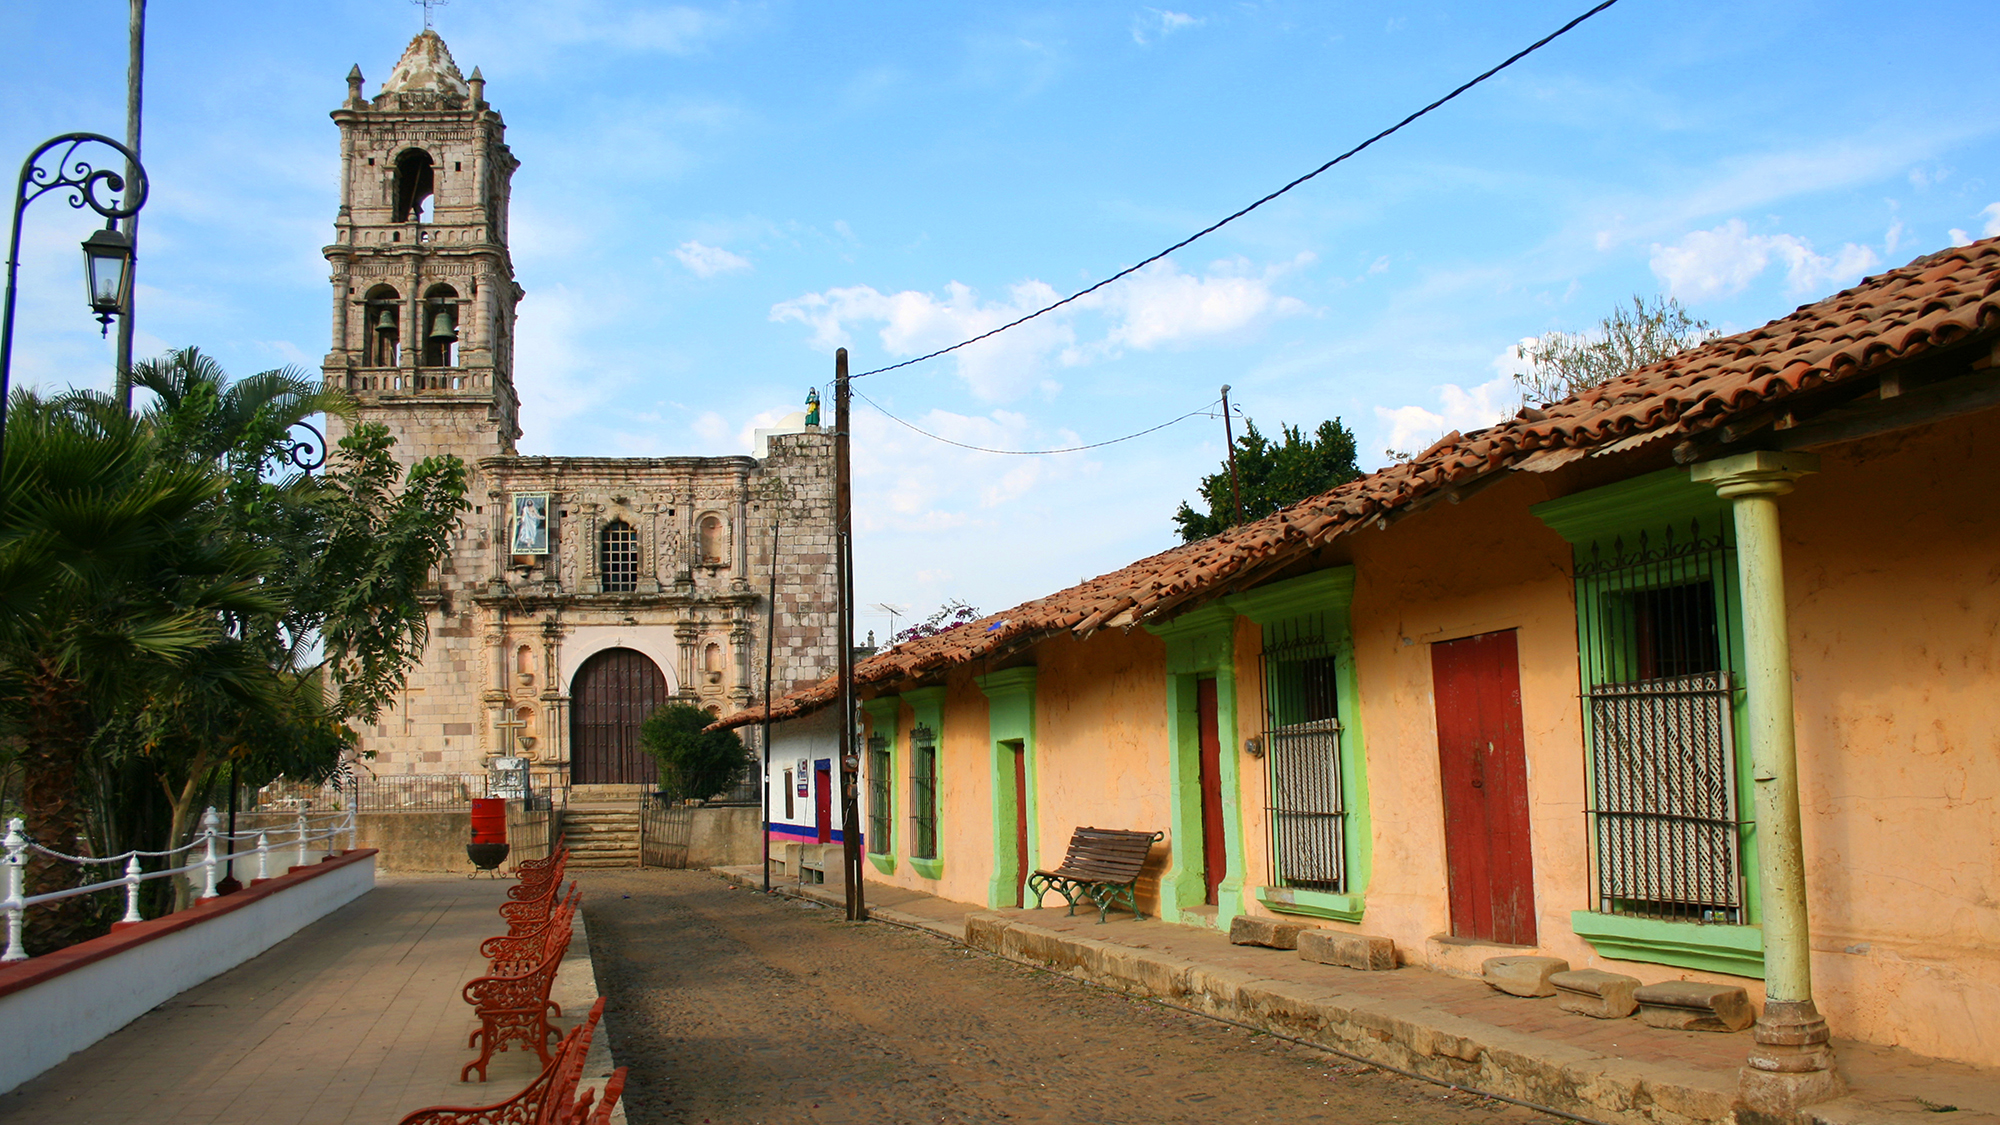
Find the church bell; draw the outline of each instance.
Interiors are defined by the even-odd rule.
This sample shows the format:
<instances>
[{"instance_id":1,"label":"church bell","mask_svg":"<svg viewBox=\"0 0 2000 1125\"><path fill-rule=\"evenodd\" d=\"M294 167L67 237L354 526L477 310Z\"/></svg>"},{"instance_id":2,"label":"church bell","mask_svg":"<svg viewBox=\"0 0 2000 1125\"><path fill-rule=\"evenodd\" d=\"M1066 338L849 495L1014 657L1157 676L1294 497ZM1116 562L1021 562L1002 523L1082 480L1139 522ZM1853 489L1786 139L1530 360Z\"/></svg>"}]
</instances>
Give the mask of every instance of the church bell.
<instances>
[{"instance_id":1,"label":"church bell","mask_svg":"<svg viewBox=\"0 0 2000 1125\"><path fill-rule=\"evenodd\" d=\"M456 337L456 329L448 313L440 311L436 314L428 338L437 339L450 339Z\"/></svg>"},{"instance_id":2,"label":"church bell","mask_svg":"<svg viewBox=\"0 0 2000 1125\"><path fill-rule=\"evenodd\" d=\"M383 310L377 322L377 330L385 332L393 332L396 328L396 321L395 314L389 310Z\"/></svg>"}]
</instances>

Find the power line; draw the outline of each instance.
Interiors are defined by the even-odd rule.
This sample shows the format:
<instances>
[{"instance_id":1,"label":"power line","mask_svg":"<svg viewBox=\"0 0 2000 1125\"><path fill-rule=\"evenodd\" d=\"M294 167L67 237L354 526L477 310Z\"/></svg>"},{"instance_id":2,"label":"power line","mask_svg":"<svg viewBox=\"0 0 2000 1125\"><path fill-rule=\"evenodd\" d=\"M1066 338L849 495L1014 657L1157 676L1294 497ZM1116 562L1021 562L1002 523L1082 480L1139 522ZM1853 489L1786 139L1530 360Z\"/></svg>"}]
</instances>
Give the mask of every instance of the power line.
<instances>
[{"instance_id":1,"label":"power line","mask_svg":"<svg viewBox=\"0 0 2000 1125\"><path fill-rule=\"evenodd\" d=\"M1216 403L1212 402L1173 419L1134 433L1103 441L1068 448L1041 450L1009 450L981 447L953 440L923 429L895 415L858 390L852 390L853 394L893 421L923 436L942 443L973 451L1005 455L1034 456L1073 453L1117 444L1161 430L1193 417L1206 414Z\"/></svg>"},{"instance_id":2,"label":"power line","mask_svg":"<svg viewBox=\"0 0 2000 1125\"><path fill-rule=\"evenodd\" d=\"M1397 132L1530 55L1615 4L1618 0L1603 0L1589 10L1433 102L1314 169L1239 210L1127 268L1081 290L1012 321L968 339L924 355L857 374L855 380L928 361L1012 329L1096 291L1170 255L1285 194Z\"/></svg>"}]
</instances>

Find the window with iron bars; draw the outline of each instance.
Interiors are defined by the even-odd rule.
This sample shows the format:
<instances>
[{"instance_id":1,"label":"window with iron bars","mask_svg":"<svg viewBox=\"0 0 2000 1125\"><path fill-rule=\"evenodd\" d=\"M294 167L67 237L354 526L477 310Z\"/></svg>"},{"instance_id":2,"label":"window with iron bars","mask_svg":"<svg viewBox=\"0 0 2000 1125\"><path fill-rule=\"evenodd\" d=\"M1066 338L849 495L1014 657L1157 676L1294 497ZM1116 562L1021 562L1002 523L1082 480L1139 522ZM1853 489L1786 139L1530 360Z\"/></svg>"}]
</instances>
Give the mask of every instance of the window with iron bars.
<instances>
[{"instance_id":1,"label":"window with iron bars","mask_svg":"<svg viewBox=\"0 0 2000 1125\"><path fill-rule=\"evenodd\" d=\"M637 530L620 520L613 520L603 528L600 537L600 563L601 589L606 592L636 592L639 572L639 547Z\"/></svg>"},{"instance_id":2,"label":"window with iron bars","mask_svg":"<svg viewBox=\"0 0 2000 1125\"><path fill-rule=\"evenodd\" d=\"M890 846L892 761L888 737L882 734L874 734L867 739L870 802L867 836L868 850L875 854L889 854Z\"/></svg>"},{"instance_id":3,"label":"window with iron bars","mask_svg":"<svg viewBox=\"0 0 2000 1125\"><path fill-rule=\"evenodd\" d=\"M1737 695L1730 601L1735 562L1731 529L1726 517L1712 516L1578 548L1576 574L1584 714L1590 766L1589 806L1596 911L1674 921L1737 923L1746 921L1734 716Z\"/></svg>"},{"instance_id":4,"label":"window with iron bars","mask_svg":"<svg viewBox=\"0 0 2000 1125\"><path fill-rule=\"evenodd\" d=\"M920 724L912 729L910 743L912 837L910 843L910 857L917 859L935 859L937 855L937 757L935 733L930 727Z\"/></svg>"},{"instance_id":5,"label":"window with iron bars","mask_svg":"<svg viewBox=\"0 0 2000 1125\"><path fill-rule=\"evenodd\" d=\"M1262 737L1266 761L1272 885L1340 892L1346 891L1345 817L1341 775L1341 722L1337 712L1336 648L1329 640L1324 613L1312 613L1263 625L1262 681L1265 728Z\"/></svg>"}]
</instances>

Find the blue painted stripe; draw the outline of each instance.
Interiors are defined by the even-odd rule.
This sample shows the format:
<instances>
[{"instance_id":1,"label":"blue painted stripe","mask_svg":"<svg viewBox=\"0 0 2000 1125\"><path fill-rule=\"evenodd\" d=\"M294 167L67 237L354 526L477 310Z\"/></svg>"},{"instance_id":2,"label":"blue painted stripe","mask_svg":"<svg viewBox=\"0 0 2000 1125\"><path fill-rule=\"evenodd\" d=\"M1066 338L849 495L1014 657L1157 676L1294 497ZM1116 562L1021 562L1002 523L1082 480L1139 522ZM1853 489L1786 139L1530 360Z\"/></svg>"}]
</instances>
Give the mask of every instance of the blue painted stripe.
<instances>
[{"instance_id":1,"label":"blue painted stripe","mask_svg":"<svg viewBox=\"0 0 2000 1125\"><path fill-rule=\"evenodd\" d=\"M772 821L770 825L770 834L773 839L796 839L811 842L817 842L818 832L815 825L798 825ZM843 842L845 838L841 829L834 827L831 831L832 842ZM865 840L865 834L861 837Z\"/></svg>"}]
</instances>

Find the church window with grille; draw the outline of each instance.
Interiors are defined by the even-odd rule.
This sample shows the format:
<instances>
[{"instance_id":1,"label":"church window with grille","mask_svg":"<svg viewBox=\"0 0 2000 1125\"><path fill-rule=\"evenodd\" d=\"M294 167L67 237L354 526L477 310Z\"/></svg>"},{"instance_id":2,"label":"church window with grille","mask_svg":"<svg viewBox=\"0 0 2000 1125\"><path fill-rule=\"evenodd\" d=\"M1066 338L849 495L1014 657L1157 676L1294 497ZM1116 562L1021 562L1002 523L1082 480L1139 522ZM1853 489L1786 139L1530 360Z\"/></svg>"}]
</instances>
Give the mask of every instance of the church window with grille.
<instances>
[{"instance_id":1,"label":"church window with grille","mask_svg":"<svg viewBox=\"0 0 2000 1125\"><path fill-rule=\"evenodd\" d=\"M620 520L614 520L603 527L600 537L601 588L606 592L632 592L637 590L639 570L639 548L637 530Z\"/></svg>"},{"instance_id":2,"label":"church window with grille","mask_svg":"<svg viewBox=\"0 0 2000 1125\"><path fill-rule=\"evenodd\" d=\"M1347 880L1341 752L1342 724L1338 714L1336 648L1329 638L1325 612L1312 612L1263 625L1262 687L1265 728L1262 737L1268 784L1271 877L1273 885L1344 893Z\"/></svg>"},{"instance_id":3,"label":"church window with grille","mask_svg":"<svg viewBox=\"0 0 2000 1125\"><path fill-rule=\"evenodd\" d=\"M1584 715L1588 749L1593 906L1597 912L1685 922L1740 923L1746 921L1735 714L1739 693L1735 669L1732 595L1735 561L1731 526L1723 516L1711 515L1578 545L1575 565Z\"/></svg>"}]
</instances>

